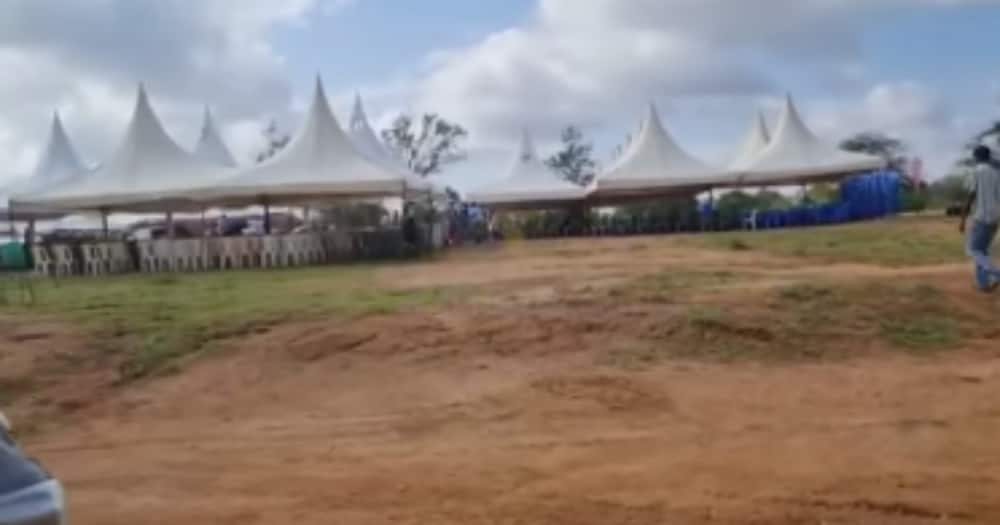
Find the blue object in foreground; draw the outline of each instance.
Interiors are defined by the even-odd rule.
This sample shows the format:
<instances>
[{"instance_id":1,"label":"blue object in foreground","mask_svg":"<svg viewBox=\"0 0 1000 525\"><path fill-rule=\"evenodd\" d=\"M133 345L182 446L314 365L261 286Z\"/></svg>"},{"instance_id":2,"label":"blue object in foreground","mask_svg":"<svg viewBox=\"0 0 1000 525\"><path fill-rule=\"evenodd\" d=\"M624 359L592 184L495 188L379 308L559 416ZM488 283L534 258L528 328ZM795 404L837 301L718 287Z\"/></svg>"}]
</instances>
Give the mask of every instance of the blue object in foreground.
<instances>
[{"instance_id":1,"label":"blue object in foreground","mask_svg":"<svg viewBox=\"0 0 1000 525\"><path fill-rule=\"evenodd\" d=\"M64 499L61 485L36 463L26 457L16 445L6 429L0 424L0 525L65 525Z\"/></svg>"}]
</instances>

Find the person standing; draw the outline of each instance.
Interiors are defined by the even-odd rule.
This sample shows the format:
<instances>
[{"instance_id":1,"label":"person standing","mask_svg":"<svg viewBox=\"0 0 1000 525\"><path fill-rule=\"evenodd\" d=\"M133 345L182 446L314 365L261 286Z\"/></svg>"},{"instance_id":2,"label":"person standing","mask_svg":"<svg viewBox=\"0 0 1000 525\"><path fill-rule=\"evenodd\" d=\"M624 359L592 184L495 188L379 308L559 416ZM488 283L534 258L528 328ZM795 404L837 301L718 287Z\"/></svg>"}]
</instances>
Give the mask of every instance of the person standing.
<instances>
[{"instance_id":1,"label":"person standing","mask_svg":"<svg viewBox=\"0 0 1000 525\"><path fill-rule=\"evenodd\" d=\"M969 196L962 211L960 223L960 232L968 235L967 253L974 259L976 283L980 291L989 292L995 290L1000 283L1000 271L993 262L990 255L991 246L997 232L1000 219L1000 171L994 161L992 153L988 147L980 145L974 149L973 154L975 164L967 184ZM971 213L973 218L971 229L967 229L967 218Z\"/></svg>"}]
</instances>

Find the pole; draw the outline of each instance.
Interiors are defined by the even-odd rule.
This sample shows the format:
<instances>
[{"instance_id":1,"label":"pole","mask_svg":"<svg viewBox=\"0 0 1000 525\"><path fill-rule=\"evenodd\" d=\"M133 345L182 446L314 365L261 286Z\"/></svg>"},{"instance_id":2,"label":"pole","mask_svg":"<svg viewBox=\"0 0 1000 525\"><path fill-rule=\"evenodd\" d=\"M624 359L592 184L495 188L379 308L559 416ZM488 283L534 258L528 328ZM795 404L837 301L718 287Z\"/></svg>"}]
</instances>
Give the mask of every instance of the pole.
<instances>
[{"instance_id":1,"label":"pole","mask_svg":"<svg viewBox=\"0 0 1000 525\"><path fill-rule=\"evenodd\" d=\"M109 240L110 236L109 219L109 215L108 210L102 208L101 212L102 222L102 235L105 240Z\"/></svg>"},{"instance_id":2,"label":"pole","mask_svg":"<svg viewBox=\"0 0 1000 525\"><path fill-rule=\"evenodd\" d=\"M272 230L271 219L269 201L265 198L262 203L264 209L263 216L263 226L265 235L271 235Z\"/></svg>"},{"instance_id":3,"label":"pole","mask_svg":"<svg viewBox=\"0 0 1000 525\"><path fill-rule=\"evenodd\" d=\"M8 210L9 234L12 239L17 238L17 231L15 221L15 214L13 206L8 205Z\"/></svg>"},{"instance_id":4,"label":"pole","mask_svg":"<svg viewBox=\"0 0 1000 525\"><path fill-rule=\"evenodd\" d=\"M175 230L174 217L172 211L168 211L166 214L167 238L171 240L175 239L176 234Z\"/></svg>"}]
</instances>

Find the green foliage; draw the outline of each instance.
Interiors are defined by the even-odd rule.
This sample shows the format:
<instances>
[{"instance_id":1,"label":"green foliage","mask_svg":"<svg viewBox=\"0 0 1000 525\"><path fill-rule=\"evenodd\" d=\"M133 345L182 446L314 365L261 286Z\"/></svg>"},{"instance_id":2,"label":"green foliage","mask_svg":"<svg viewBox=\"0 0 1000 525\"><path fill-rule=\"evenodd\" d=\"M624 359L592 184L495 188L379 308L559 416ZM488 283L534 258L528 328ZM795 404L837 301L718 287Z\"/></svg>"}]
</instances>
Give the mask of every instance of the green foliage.
<instances>
[{"instance_id":1,"label":"green foliage","mask_svg":"<svg viewBox=\"0 0 1000 525\"><path fill-rule=\"evenodd\" d=\"M724 250L745 249L792 257L805 257L827 261L865 263L892 266L910 266L959 262L966 258L962 244L964 240L954 232L951 224L917 217L904 217L880 221L877 225L870 223L860 223L820 228L730 233L692 238L690 241Z\"/></svg>"},{"instance_id":2,"label":"green foliage","mask_svg":"<svg viewBox=\"0 0 1000 525\"><path fill-rule=\"evenodd\" d=\"M877 132L864 132L851 137L841 142L840 147L846 151L870 154L884 158L892 166L898 168L902 167L904 162L903 154L907 148L902 141Z\"/></svg>"},{"instance_id":3,"label":"green foliage","mask_svg":"<svg viewBox=\"0 0 1000 525\"><path fill-rule=\"evenodd\" d=\"M806 193L805 202L812 205L822 205L838 201L840 197L840 190L838 184L828 183L812 184L807 188Z\"/></svg>"},{"instance_id":4,"label":"green foliage","mask_svg":"<svg viewBox=\"0 0 1000 525\"><path fill-rule=\"evenodd\" d=\"M356 203L346 203L319 210L323 217L324 222L347 228L361 228L378 226L389 213L380 203L362 202Z\"/></svg>"},{"instance_id":5,"label":"green foliage","mask_svg":"<svg viewBox=\"0 0 1000 525\"><path fill-rule=\"evenodd\" d=\"M169 275L156 277L130 276L60 281L42 281L37 284L37 304L28 312L53 315L82 323L105 350L119 359L119 381L127 381L158 373L173 366L184 358L210 348L213 342L242 334L265 330L271 325L288 318L307 319L329 314L354 315L382 314L437 301L443 296L435 289L404 291L380 289L375 286L374 273L370 268L350 267ZM3 313L25 314L24 308L0 308Z\"/></svg>"},{"instance_id":6,"label":"green foliage","mask_svg":"<svg viewBox=\"0 0 1000 525\"><path fill-rule=\"evenodd\" d=\"M740 190L736 190L724 194L716 200L715 207L719 214L724 218L741 217L754 210L762 211L776 209L782 209L791 207L792 203L790 199L777 192L769 190L761 190L755 193L751 193Z\"/></svg>"},{"instance_id":7,"label":"green foliage","mask_svg":"<svg viewBox=\"0 0 1000 525\"><path fill-rule=\"evenodd\" d=\"M593 144L584 141L582 132L576 127L571 125L562 130L561 138L564 148L551 156L546 162L550 167L560 172L568 180L582 186L588 185L595 175L595 163L592 158Z\"/></svg>"},{"instance_id":8,"label":"green foliage","mask_svg":"<svg viewBox=\"0 0 1000 525\"><path fill-rule=\"evenodd\" d=\"M947 176L934 182L929 186L928 193L929 205L934 207L943 208L959 203L965 200L968 194L968 190L966 188L964 176L956 174Z\"/></svg>"},{"instance_id":9,"label":"green foliage","mask_svg":"<svg viewBox=\"0 0 1000 525\"><path fill-rule=\"evenodd\" d=\"M265 142L265 149L256 155L255 159L258 164L269 159L275 155L290 143L291 137L289 134L283 132L279 129L276 121L272 119L262 132Z\"/></svg>"},{"instance_id":10,"label":"green foliage","mask_svg":"<svg viewBox=\"0 0 1000 525\"><path fill-rule=\"evenodd\" d=\"M385 144L402 158L410 169L422 176L438 173L443 165L465 159L465 154L461 144L469 135L462 126L448 121L433 113L423 115L419 122L419 129L412 116L405 114L399 115L394 121L390 128L382 131L382 137Z\"/></svg>"},{"instance_id":11,"label":"green foliage","mask_svg":"<svg viewBox=\"0 0 1000 525\"><path fill-rule=\"evenodd\" d=\"M930 199L929 191L908 184L901 189L901 208L903 212L919 212L927 209Z\"/></svg>"}]
</instances>

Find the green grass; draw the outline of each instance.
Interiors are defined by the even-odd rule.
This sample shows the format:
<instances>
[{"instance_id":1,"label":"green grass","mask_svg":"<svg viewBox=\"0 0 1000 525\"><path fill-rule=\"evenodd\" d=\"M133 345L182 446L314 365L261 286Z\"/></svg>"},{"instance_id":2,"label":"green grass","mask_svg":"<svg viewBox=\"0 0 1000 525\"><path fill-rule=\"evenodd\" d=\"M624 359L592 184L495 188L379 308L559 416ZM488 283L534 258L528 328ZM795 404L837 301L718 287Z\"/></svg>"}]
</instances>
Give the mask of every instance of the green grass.
<instances>
[{"instance_id":1,"label":"green grass","mask_svg":"<svg viewBox=\"0 0 1000 525\"><path fill-rule=\"evenodd\" d=\"M863 263L899 267L959 262L965 259L962 237L957 233L957 225L940 218L907 217L880 221L828 227L703 235L689 238L694 242L710 248L739 252L753 251L788 257L805 257L823 261Z\"/></svg>"},{"instance_id":2,"label":"green grass","mask_svg":"<svg viewBox=\"0 0 1000 525\"><path fill-rule=\"evenodd\" d=\"M622 285L607 290L610 297L630 299L650 303L669 303L684 299L687 293L715 288L734 282L745 276L730 271L700 271L684 269L673 269L648 275L632 280Z\"/></svg>"},{"instance_id":3,"label":"green grass","mask_svg":"<svg viewBox=\"0 0 1000 525\"><path fill-rule=\"evenodd\" d=\"M93 336L97 347L120 358L120 381L128 381L152 374L174 370L180 359L210 347L212 342L265 329L270 325L290 319L308 319L331 314L350 316L387 313L440 301L445 297L441 290L387 290L376 287L372 267L352 267L203 274L183 274L41 281L35 285L35 302L30 308L5 306L0 310L9 313L47 314L78 323Z\"/></svg>"},{"instance_id":4,"label":"green grass","mask_svg":"<svg viewBox=\"0 0 1000 525\"><path fill-rule=\"evenodd\" d=\"M850 358L875 350L897 351L920 355L957 348L986 318L962 309L951 301L945 292L931 285L872 281L853 283L804 282L762 291L742 302L734 303L723 296L701 295L696 303L673 303L645 325L637 325L633 337L623 336L598 362L603 365L626 369L641 369L674 358L729 362L747 361L794 362Z\"/></svg>"}]
</instances>

